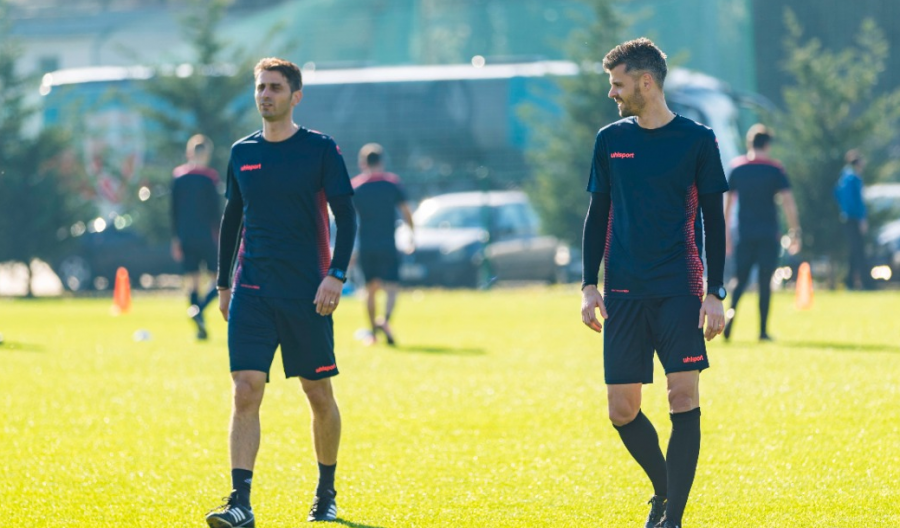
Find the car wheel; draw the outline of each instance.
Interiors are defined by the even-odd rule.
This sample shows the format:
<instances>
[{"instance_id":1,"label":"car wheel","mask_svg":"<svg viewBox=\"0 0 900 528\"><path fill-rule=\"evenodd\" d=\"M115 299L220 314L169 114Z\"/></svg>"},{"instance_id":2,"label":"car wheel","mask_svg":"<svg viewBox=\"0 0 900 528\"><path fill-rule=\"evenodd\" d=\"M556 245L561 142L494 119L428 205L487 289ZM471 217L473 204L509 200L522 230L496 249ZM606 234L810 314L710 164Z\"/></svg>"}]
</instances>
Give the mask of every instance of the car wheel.
<instances>
[{"instance_id":1,"label":"car wheel","mask_svg":"<svg viewBox=\"0 0 900 528\"><path fill-rule=\"evenodd\" d=\"M77 291L91 288L92 271L89 262L83 257L76 255L72 255L63 259L58 266L58 274L64 286L72 291Z\"/></svg>"}]
</instances>

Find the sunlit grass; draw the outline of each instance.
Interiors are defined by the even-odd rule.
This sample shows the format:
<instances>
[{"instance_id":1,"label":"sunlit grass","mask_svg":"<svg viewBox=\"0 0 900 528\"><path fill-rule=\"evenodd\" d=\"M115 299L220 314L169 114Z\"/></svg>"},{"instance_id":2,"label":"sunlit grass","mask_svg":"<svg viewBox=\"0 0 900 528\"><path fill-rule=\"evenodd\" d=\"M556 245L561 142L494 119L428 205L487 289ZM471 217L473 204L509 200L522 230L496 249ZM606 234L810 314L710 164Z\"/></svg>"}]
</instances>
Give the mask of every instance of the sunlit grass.
<instances>
[{"instance_id":1,"label":"sunlit grass","mask_svg":"<svg viewBox=\"0 0 900 528\"><path fill-rule=\"evenodd\" d=\"M404 292L393 324L401 346L365 348L351 336L364 324L362 304L346 299L335 318L340 376L334 380L345 424L338 471L339 515L349 527L590 527L635 527L641 525L651 489L606 419L600 338L581 325L577 287L479 292ZM212 340L195 343L180 297L137 297L130 315L111 317L109 300L0 301L0 329L6 341L0 348L0 413L0 518L10 527L79 526L204 526L202 515L230 491L226 431L231 399L224 323L210 310ZM900 300L896 293L817 293L812 311L795 311L790 295L776 295L771 327L776 343L756 344L755 297L743 298L733 342L710 344L711 369L702 375L703 443L700 465L686 516L686 527L900 527L896 498L900 492ZM302 526L316 480L306 405L297 380L285 381L278 356L263 407L263 441L254 481L253 500L260 527ZM645 388L644 410L667 442L669 428L661 370L656 384ZM149 331L150 341L134 341L136 330Z\"/></svg>"}]
</instances>

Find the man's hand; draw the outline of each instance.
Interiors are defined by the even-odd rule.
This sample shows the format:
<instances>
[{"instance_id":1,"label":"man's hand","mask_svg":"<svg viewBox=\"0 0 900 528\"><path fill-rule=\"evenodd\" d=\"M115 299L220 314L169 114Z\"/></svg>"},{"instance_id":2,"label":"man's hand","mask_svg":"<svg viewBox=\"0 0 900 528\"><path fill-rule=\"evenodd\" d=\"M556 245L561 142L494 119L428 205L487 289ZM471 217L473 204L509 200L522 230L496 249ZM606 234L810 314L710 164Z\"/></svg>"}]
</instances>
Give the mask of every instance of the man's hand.
<instances>
[{"instance_id":1,"label":"man's hand","mask_svg":"<svg viewBox=\"0 0 900 528\"><path fill-rule=\"evenodd\" d=\"M598 290L596 285L586 285L582 291L582 301L581 308L582 320L584 324L596 332L602 332L602 324L597 317L596 310L600 309L600 314L603 319L608 319L608 315L605 306L603 298Z\"/></svg>"},{"instance_id":2,"label":"man's hand","mask_svg":"<svg viewBox=\"0 0 900 528\"><path fill-rule=\"evenodd\" d=\"M790 242L787 252L791 255L797 255L802 248L802 237L798 228L797 230L791 229L788 234Z\"/></svg>"},{"instance_id":3,"label":"man's hand","mask_svg":"<svg viewBox=\"0 0 900 528\"><path fill-rule=\"evenodd\" d=\"M222 314L225 321L228 321L229 317L229 310L231 298L231 289L226 289L218 288L219 304L219 309Z\"/></svg>"},{"instance_id":4,"label":"man's hand","mask_svg":"<svg viewBox=\"0 0 900 528\"><path fill-rule=\"evenodd\" d=\"M704 335L707 341L711 341L715 337L723 332L725 324L724 310L722 301L716 297L708 294L705 298L702 304L699 315L699 323L698 328L703 328L705 318L706 322L706 327Z\"/></svg>"},{"instance_id":5,"label":"man's hand","mask_svg":"<svg viewBox=\"0 0 900 528\"><path fill-rule=\"evenodd\" d=\"M322 281L317 291L316 296L313 302L316 304L316 312L321 315L325 316L330 315L335 311L339 303L343 287L343 281L331 276L326 276Z\"/></svg>"}]
</instances>

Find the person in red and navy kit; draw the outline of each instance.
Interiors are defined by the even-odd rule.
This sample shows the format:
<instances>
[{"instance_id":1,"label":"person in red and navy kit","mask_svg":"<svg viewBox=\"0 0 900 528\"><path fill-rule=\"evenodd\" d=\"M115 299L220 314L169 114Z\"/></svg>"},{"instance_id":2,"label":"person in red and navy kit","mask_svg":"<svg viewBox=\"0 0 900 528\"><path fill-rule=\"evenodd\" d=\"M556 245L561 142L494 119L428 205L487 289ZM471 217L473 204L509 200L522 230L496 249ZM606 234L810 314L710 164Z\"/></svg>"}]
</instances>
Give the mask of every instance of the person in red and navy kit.
<instances>
[{"instance_id":1,"label":"person in red and navy kit","mask_svg":"<svg viewBox=\"0 0 900 528\"><path fill-rule=\"evenodd\" d=\"M791 241L788 251L795 255L800 249L800 228L796 205L787 175L780 163L770 157L772 134L763 124L756 124L749 129L747 135L747 154L732 161L725 209L726 227L726 255L730 255L734 246L737 283L731 295L731 307L726 314L726 325L723 335L726 341L730 339L739 300L748 285L750 273L755 265L758 269L759 313L759 341L771 341L768 331L768 319L771 295L771 280L778 263L781 250L781 231L776 204L776 197L780 202L789 226L788 234ZM738 210L737 243L733 244L728 224L737 205Z\"/></svg>"},{"instance_id":2,"label":"person in red and navy kit","mask_svg":"<svg viewBox=\"0 0 900 528\"><path fill-rule=\"evenodd\" d=\"M189 305L188 314L197 326L197 338L203 340L208 338L203 312L206 307L217 295L214 279L210 283L208 290L201 295L201 265L206 271L214 273L217 265L217 250L221 212L221 197L219 189L219 174L209 164L213 150L212 140L198 133L190 138L186 147L187 163L174 168L171 190L171 207L173 234L171 249L173 258L181 263L189 294Z\"/></svg>"},{"instance_id":3,"label":"person in red and navy kit","mask_svg":"<svg viewBox=\"0 0 900 528\"><path fill-rule=\"evenodd\" d=\"M280 344L285 377L298 377L312 411L312 431L319 472L319 482L307 521L327 521L336 519L335 474L342 422L329 378L339 373L335 358L332 314L338 307L356 233L356 214L353 206L350 179L339 148L330 136L295 125L291 112L303 97L301 71L295 64L278 58L265 58L255 66L255 101L263 122L263 129L233 144L228 171L226 204L221 227L218 283L220 311L228 322L228 343L233 384L233 406L229 440L234 491L220 510L207 514L207 522L212 528L254 526L255 520L250 504L250 484L260 441L259 411L275 350ZM329 246L329 205L337 228L333 258Z\"/></svg>"},{"instance_id":4,"label":"person in red and navy kit","mask_svg":"<svg viewBox=\"0 0 900 528\"><path fill-rule=\"evenodd\" d=\"M616 101L622 119L601 129L597 135L588 189L592 198L584 224L583 249L582 322L594 331L604 333L603 352L610 418L627 449L647 474L654 490L645 527L680 528L696 469L700 446L699 373L710 366L703 336L709 341L724 330L723 283L725 248L723 193L728 189L714 131L669 110L662 90L667 71L666 55L649 40L642 38L619 44L602 60L611 86L608 96ZM641 411L642 384L653 382L654 350L666 372L672 432L666 453L663 457L655 427ZM702 240L705 232L708 285L703 285ZM604 295L597 289L600 263L604 262Z\"/></svg>"},{"instance_id":5,"label":"person in red and navy kit","mask_svg":"<svg viewBox=\"0 0 900 528\"><path fill-rule=\"evenodd\" d=\"M388 345L395 345L395 340L389 324L395 307L399 288L399 254L396 247L395 236L398 210L410 229L411 238L414 227L411 211L406 202L407 198L397 175L384 171L384 149L374 142L361 147L357 162L362 172L351 180L355 192L353 200L359 219L359 229L357 259L365 280L367 313L371 332L365 344L375 344L378 331L382 332ZM377 317L376 300L377 292L383 288L386 293L386 302L383 317Z\"/></svg>"}]
</instances>

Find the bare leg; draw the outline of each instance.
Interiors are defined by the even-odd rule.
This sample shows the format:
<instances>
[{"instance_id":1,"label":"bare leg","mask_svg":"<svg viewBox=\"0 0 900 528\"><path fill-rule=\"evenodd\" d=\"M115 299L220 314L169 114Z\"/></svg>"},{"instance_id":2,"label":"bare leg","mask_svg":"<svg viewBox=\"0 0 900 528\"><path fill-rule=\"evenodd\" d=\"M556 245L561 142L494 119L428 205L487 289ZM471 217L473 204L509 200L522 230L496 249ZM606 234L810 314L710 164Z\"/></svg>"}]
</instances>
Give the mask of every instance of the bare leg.
<instances>
[{"instance_id":1,"label":"bare leg","mask_svg":"<svg viewBox=\"0 0 900 528\"><path fill-rule=\"evenodd\" d=\"M233 409L230 426L229 441L232 468L253 470L259 447L261 434L259 411L263 398L266 380L266 372L248 371L233 372Z\"/></svg>"},{"instance_id":2,"label":"bare leg","mask_svg":"<svg viewBox=\"0 0 900 528\"><path fill-rule=\"evenodd\" d=\"M312 433L318 462L325 465L336 465L341 431L341 419L338 406L333 394L330 378L319 380L308 380L300 377L303 389L308 399L312 415Z\"/></svg>"}]
</instances>

